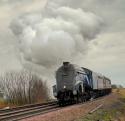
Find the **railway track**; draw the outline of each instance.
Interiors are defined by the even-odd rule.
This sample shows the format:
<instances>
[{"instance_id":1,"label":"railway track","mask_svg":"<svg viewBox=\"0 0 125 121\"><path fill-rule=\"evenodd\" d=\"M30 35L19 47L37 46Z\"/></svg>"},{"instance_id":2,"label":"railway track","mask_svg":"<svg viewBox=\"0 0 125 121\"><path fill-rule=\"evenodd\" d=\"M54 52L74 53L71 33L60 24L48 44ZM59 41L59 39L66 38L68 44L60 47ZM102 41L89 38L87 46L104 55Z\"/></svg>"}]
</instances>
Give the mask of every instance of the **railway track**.
<instances>
[{"instance_id":1,"label":"railway track","mask_svg":"<svg viewBox=\"0 0 125 121\"><path fill-rule=\"evenodd\" d=\"M1 109L0 112L0 121L15 121L26 118L41 114L42 114L52 111L57 110L55 109L59 108L58 103L57 105L57 101L53 101L55 102L51 102L42 104L33 104L29 105L21 106L15 108L9 109Z\"/></svg>"},{"instance_id":2,"label":"railway track","mask_svg":"<svg viewBox=\"0 0 125 121\"><path fill-rule=\"evenodd\" d=\"M0 121L15 121L31 117L37 115L43 114L54 111L64 108L66 107L59 107L57 103L57 101L53 101L55 102L51 102L42 104L33 104L29 105L21 106L14 108L10 109L6 109L0 110ZM102 96L104 97L100 97L92 100L93 101L89 101L82 103L83 106L84 105L85 105L89 103L89 102L93 102L104 98L107 96ZM74 105L81 105L81 104L81 103L77 104ZM72 106L71 104L70 106Z\"/></svg>"}]
</instances>

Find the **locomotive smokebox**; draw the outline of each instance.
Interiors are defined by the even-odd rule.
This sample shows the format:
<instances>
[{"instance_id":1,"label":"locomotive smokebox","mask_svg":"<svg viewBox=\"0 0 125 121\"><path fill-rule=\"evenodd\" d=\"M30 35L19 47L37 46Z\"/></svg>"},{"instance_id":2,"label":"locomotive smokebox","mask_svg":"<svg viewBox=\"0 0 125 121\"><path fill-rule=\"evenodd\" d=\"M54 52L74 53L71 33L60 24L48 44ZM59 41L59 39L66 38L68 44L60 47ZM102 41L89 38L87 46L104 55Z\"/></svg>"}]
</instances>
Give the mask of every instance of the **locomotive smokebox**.
<instances>
[{"instance_id":1,"label":"locomotive smokebox","mask_svg":"<svg viewBox=\"0 0 125 121\"><path fill-rule=\"evenodd\" d=\"M63 62L64 69L67 69L69 66L70 62Z\"/></svg>"}]
</instances>

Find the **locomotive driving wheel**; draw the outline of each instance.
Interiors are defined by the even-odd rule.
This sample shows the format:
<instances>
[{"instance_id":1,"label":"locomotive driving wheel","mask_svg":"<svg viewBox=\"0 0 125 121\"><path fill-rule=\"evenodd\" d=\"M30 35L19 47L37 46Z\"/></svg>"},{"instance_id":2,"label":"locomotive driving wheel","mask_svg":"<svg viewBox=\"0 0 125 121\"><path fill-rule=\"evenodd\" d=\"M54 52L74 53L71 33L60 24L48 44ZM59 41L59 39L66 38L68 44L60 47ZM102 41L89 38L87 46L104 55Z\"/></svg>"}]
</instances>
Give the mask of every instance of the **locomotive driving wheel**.
<instances>
[{"instance_id":1,"label":"locomotive driving wheel","mask_svg":"<svg viewBox=\"0 0 125 121\"><path fill-rule=\"evenodd\" d=\"M84 97L82 91L82 86L80 84L79 89L77 92L77 103L85 102L84 101Z\"/></svg>"}]
</instances>

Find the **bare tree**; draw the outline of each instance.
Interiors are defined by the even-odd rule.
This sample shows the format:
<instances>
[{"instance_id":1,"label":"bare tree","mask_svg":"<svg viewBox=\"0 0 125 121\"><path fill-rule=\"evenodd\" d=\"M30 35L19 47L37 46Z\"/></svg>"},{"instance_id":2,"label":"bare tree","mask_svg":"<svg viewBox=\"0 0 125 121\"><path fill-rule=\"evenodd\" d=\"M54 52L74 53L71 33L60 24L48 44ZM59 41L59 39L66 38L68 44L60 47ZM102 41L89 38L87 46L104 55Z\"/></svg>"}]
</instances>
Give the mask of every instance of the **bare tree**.
<instances>
[{"instance_id":1,"label":"bare tree","mask_svg":"<svg viewBox=\"0 0 125 121\"><path fill-rule=\"evenodd\" d=\"M3 76L1 76L0 81L1 79L1 83L0 86L2 91L3 89L4 94L6 97L8 102L11 103L16 104L20 104L35 103L44 101L48 99L48 96L47 87L46 83L42 81L43 80L36 75L36 74L26 71L23 71L19 72L11 72L7 73Z\"/></svg>"}]
</instances>

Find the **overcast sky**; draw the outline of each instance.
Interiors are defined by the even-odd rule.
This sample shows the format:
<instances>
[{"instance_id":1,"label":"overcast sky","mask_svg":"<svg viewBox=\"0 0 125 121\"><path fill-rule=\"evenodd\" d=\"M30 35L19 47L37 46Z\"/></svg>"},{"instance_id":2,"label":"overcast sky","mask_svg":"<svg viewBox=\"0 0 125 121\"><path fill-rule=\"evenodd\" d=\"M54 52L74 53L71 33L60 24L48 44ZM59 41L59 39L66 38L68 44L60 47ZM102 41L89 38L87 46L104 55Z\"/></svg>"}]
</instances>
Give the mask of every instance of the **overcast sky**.
<instances>
[{"instance_id":1,"label":"overcast sky","mask_svg":"<svg viewBox=\"0 0 125 121\"><path fill-rule=\"evenodd\" d=\"M104 24L103 28L100 34L97 35L93 40L89 42L87 53L79 62L78 60L78 65L84 66L89 68L94 71L99 72L105 75L111 79L113 83L121 84L125 86L125 32L125 0L82 0L81 5L81 6L75 2L74 7L79 8L83 8L84 11L88 11L93 13L103 19ZM46 3L46 0L0 0L0 73L7 72L5 71L12 70L19 70L23 68L27 65L26 64L22 64L22 60L21 59L19 50L17 37L15 37L15 36L10 28L10 23L17 17L27 13L42 13L43 10ZM31 64L27 66L36 66L32 64ZM40 70L37 67L38 71ZM54 68L53 71L55 71Z\"/></svg>"}]
</instances>

